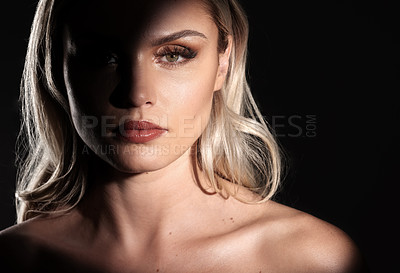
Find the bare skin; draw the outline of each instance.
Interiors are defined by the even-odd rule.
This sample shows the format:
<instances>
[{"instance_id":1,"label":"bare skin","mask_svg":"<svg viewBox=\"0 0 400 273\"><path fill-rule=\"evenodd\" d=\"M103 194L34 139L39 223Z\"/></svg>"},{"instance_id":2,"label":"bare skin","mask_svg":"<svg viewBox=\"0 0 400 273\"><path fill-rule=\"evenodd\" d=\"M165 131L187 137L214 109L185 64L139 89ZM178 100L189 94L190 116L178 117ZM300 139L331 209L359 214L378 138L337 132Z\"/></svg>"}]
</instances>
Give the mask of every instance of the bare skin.
<instances>
[{"instance_id":1,"label":"bare skin","mask_svg":"<svg viewBox=\"0 0 400 273\"><path fill-rule=\"evenodd\" d=\"M217 52L218 34L217 27L196 0L170 1L149 20L139 36L129 27L139 25L127 11L133 9L120 4L125 1L100 1L92 18L85 21L76 14L80 31L91 30L119 41L120 58L126 60L116 64L113 54L105 67L93 67L79 59L78 33L73 24L64 29L64 78L75 126L82 139L93 151L89 181L93 186L79 205L67 214L49 217L37 217L10 228L0 233L0 261L15 272L138 272L183 272L291 272L335 272L340 273L361 272L359 252L350 238L339 229L310 215L271 201L258 205L244 204L231 197L226 199L217 194L205 194L204 189L211 192L204 174L193 164L193 156L188 148L193 145L204 129L209 117L214 92L220 90L225 79L232 42L224 52ZM124 116L153 122L166 128L167 134L144 144L134 144L115 139L109 130L101 133L82 124L82 116L96 117L113 116L117 122ZM194 49L198 54L189 60L182 57L177 61L170 56L154 57L161 47L178 45ZM190 30L189 35L161 44L153 43L183 30ZM110 145L128 153L101 153L95 148L99 145ZM190 134L180 135L181 117L192 117L189 122ZM242 187L238 193L249 200L258 198ZM161 155L149 152L157 145L170 151ZM117 12L118 17L101 15ZM93 41L85 41L81 43L93 46ZM168 116L168 122L163 123L163 116ZM96 29L91 29L91 22L95 22ZM119 18L108 21L104 18Z\"/></svg>"},{"instance_id":2,"label":"bare skin","mask_svg":"<svg viewBox=\"0 0 400 273\"><path fill-rule=\"evenodd\" d=\"M205 202L184 201L178 205L179 210L171 209L175 214L164 221L157 217L149 217L147 203L141 203L143 210L139 213L127 213L113 222L109 219L100 220L95 216L97 223L77 210L68 215L56 218L37 218L3 232L0 241L11 243L18 241L15 245L2 244L2 251L7 251L8 257L7 262L13 261L14 267L18 265L25 269L17 272L32 272L25 268L47 268L49 261L57 261L53 269L59 272L73 272L75 268L81 269L77 272L232 272L362 272L359 254L353 242L345 233L333 226L307 214L271 201L265 204L253 206L243 204L232 198L225 200L217 195L209 196L203 194L194 198ZM32 261L26 260L26 253L38 253L36 259ZM126 223L133 215L142 220ZM97 211L103 211L101 204Z\"/></svg>"}]
</instances>

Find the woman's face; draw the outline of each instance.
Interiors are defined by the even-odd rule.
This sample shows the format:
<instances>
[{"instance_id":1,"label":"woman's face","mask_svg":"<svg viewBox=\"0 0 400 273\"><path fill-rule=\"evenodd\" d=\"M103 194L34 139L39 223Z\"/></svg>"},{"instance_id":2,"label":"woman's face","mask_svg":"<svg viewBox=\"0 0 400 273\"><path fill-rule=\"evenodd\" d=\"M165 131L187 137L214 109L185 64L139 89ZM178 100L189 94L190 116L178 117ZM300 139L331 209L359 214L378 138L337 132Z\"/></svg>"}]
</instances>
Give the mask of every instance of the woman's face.
<instances>
[{"instance_id":1,"label":"woman's face","mask_svg":"<svg viewBox=\"0 0 400 273\"><path fill-rule=\"evenodd\" d=\"M64 29L64 60L63 64L64 78L74 125L78 133L88 147L104 160L120 171L132 173L139 173L157 170L166 166L184 154L195 142L201 134L208 122L212 105L213 94L222 87L228 62L229 50L222 54L217 51L218 37L217 27L200 3L195 0L132 1L128 0L103 0L99 1L86 1L70 13L68 22Z\"/></svg>"}]
</instances>

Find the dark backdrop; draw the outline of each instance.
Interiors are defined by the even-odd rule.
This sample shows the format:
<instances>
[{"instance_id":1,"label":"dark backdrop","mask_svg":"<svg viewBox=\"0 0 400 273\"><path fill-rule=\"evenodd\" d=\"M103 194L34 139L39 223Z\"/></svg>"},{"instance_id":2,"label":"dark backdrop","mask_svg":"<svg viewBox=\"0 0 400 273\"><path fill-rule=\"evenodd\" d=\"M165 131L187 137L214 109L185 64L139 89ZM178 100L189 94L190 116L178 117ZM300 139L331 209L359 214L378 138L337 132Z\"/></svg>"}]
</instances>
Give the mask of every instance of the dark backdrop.
<instances>
[{"instance_id":1,"label":"dark backdrop","mask_svg":"<svg viewBox=\"0 0 400 273\"><path fill-rule=\"evenodd\" d=\"M305 211L336 225L348 233L358 244L372 272L393 272L396 259L398 240L397 231L399 227L397 199L400 180L397 175L399 147L399 110L398 103L400 63L399 51L400 37L397 26L400 22L393 1L382 0L344 1L242 1L248 13L250 24L249 70L248 75L254 93L265 116L275 130L279 140L286 152L289 169L282 189L277 198L283 203ZM15 182L14 153L15 136L18 130L18 89L30 27L36 3L31 0L2 2L1 12L1 89L0 96L2 125L0 129L0 230L15 223L13 191Z\"/></svg>"}]
</instances>

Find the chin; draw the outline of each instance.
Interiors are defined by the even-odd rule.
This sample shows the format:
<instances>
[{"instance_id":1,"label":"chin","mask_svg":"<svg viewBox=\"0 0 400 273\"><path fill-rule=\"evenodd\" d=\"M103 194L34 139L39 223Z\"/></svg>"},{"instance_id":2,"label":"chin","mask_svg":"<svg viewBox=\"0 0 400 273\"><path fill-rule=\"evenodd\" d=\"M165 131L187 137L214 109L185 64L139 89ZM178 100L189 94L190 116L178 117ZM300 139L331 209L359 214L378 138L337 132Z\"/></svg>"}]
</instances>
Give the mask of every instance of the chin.
<instances>
[{"instance_id":1,"label":"chin","mask_svg":"<svg viewBox=\"0 0 400 273\"><path fill-rule=\"evenodd\" d=\"M116 146L115 150L111 150L106 154L96 154L102 159L118 171L124 173L138 174L139 173L150 172L159 170L167 166L179 158L184 153L176 153L167 148L169 146L162 146L132 145L127 146Z\"/></svg>"}]
</instances>

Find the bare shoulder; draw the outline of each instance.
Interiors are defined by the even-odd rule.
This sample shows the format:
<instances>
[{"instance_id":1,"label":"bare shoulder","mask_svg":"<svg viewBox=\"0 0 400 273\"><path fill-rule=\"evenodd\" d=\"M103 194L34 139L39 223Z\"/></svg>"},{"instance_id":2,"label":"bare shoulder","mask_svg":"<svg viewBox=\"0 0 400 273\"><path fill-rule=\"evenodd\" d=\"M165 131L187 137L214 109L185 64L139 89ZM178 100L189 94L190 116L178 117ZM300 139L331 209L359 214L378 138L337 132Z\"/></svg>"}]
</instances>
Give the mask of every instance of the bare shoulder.
<instances>
[{"instance_id":1,"label":"bare shoulder","mask_svg":"<svg viewBox=\"0 0 400 273\"><path fill-rule=\"evenodd\" d=\"M58 248L54 243L56 236L60 238L59 223L53 219L49 218L45 219L35 218L8 228L0 232L0 261L1 267L4 272L16 273L56 272L98 272L82 264L78 263Z\"/></svg>"},{"instance_id":2,"label":"bare shoulder","mask_svg":"<svg viewBox=\"0 0 400 273\"><path fill-rule=\"evenodd\" d=\"M21 223L8 228L0 232L0 263L3 269L7 269L7 272L22 272L27 271L27 268L31 267L33 262L34 257L37 252L36 250L34 237L29 236L30 223Z\"/></svg>"},{"instance_id":3,"label":"bare shoulder","mask_svg":"<svg viewBox=\"0 0 400 273\"><path fill-rule=\"evenodd\" d=\"M262 253L267 253L277 261L280 267L284 266L289 272L330 272L341 273L366 272L362 267L362 260L358 248L349 236L337 227L311 215L275 202L269 201L264 207L266 212L261 221L264 223L261 227L265 232ZM264 257L259 258L269 260Z\"/></svg>"},{"instance_id":4,"label":"bare shoulder","mask_svg":"<svg viewBox=\"0 0 400 273\"><path fill-rule=\"evenodd\" d=\"M5 251L6 248L15 246L17 242L20 243L28 244L33 238L29 235L31 232L31 228L32 224L31 221L27 221L19 224L17 224L0 231L0 251Z\"/></svg>"},{"instance_id":5,"label":"bare shoulder","mask_svg":"<svg viewBox=\"0 0 400 273\"><path fill-rule=\"evenodd\" d=\"M37 240L45 236L40 236L41 234L45 235L45 230L51 227L51 221L46 220L38 218L34 218L29 220L12 226L1 231L0 232L0 238L1 246L6 246L11 244L14 240L18 240L25 239L21 242L30 243Z\"/></svg>"}]
</instances>

